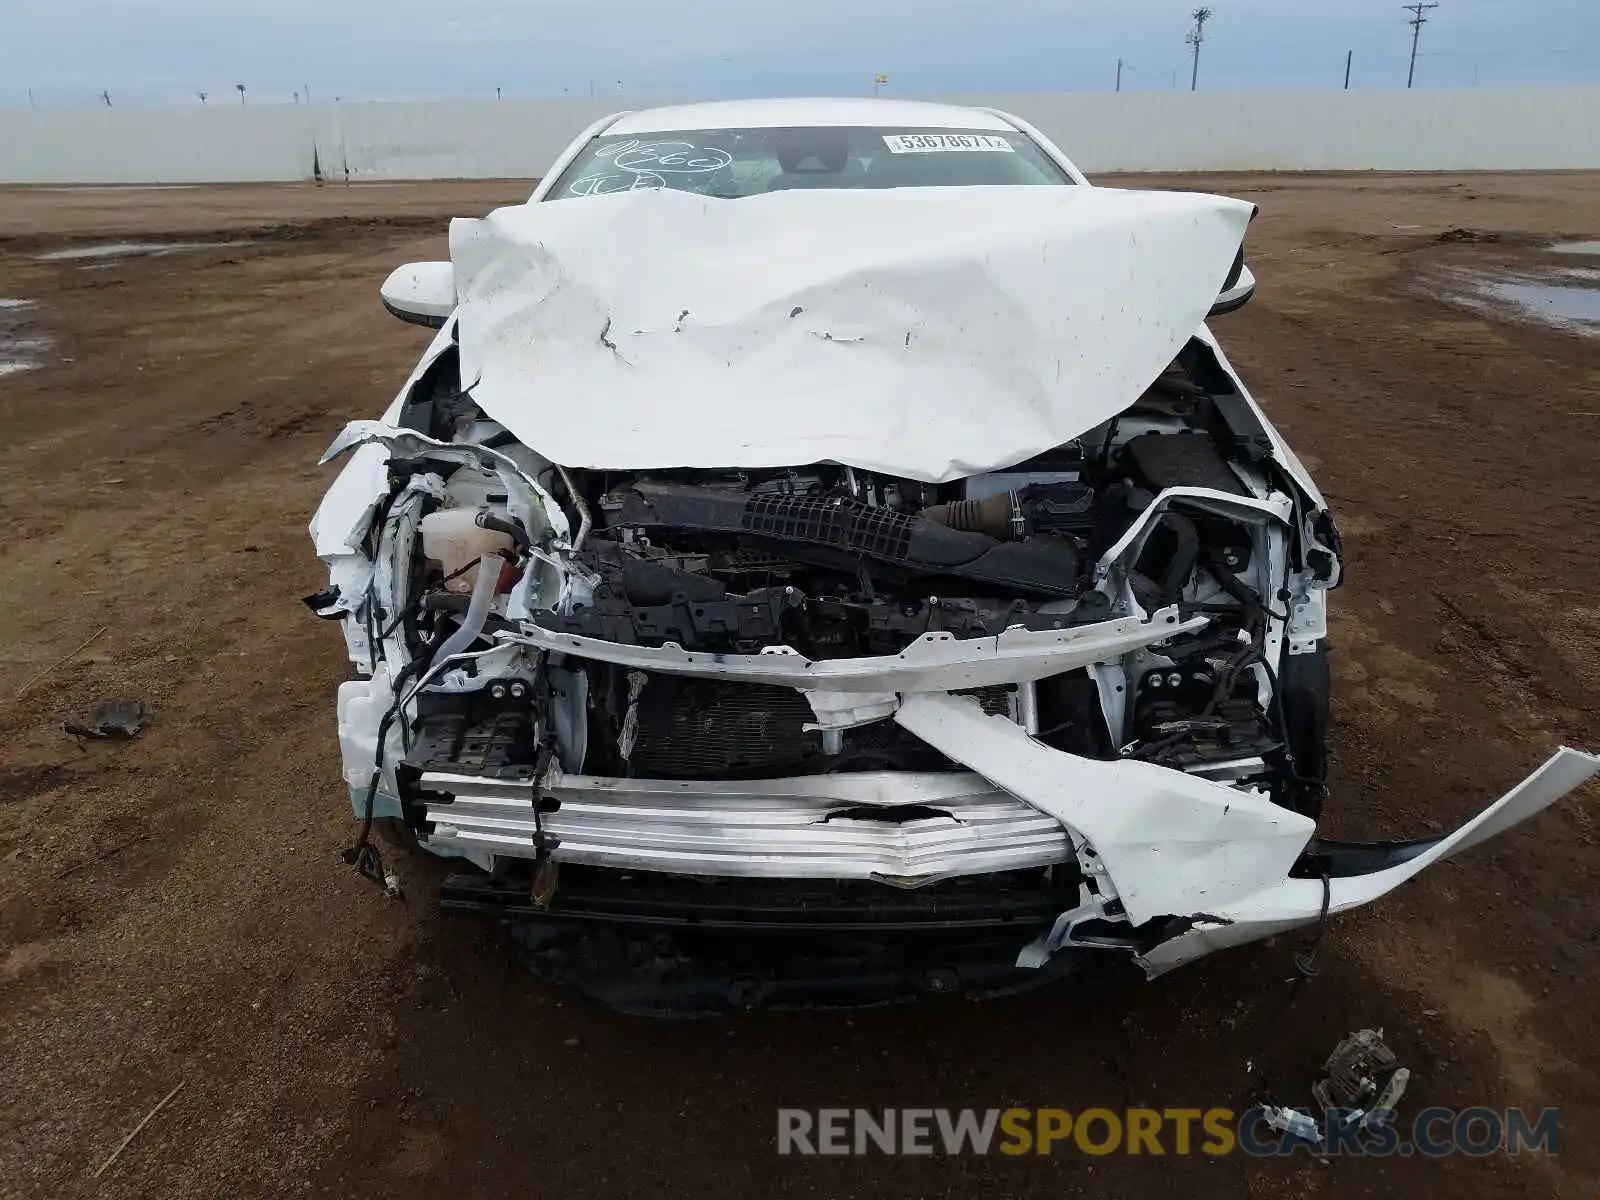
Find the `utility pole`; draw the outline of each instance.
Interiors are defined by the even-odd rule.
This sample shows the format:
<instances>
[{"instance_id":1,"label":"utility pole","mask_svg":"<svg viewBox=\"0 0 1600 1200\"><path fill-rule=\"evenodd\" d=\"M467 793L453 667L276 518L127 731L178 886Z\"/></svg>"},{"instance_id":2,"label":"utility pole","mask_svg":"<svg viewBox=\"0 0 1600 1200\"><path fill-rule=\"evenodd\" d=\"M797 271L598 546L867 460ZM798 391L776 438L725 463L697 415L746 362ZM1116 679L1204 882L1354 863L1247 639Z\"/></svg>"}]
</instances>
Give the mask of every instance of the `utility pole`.
<instances>
[{"instance_id":1,"label":"utility pole","mask_svg":"<svg viewBox=\"0 0 1600 1200\"><path fill-rule=\"evenodd\" d=\"M1413 86L1416 59L1421 26L1428 20L1425 12L1440 7L1438 2L1418 2L1401 6L1414 14L1408 22L1413 28L1413 37L1407 83L1408 90Z\"/></svg>"},{"instance_id":2,"label":"utility pole","mask_svg":"<svg viewBox=\"0 0 1600 1200\"><path fill-rule=\"evenodd\" d=\"M1346 69L1344 79L1344 90L1349 90L1350 86L1351 70L1353 55L1353 49L1347 52Z\"/></svg>"},{"instance_id":3,"label":"utility pole","mask_svg":"<svg viewBox=\"0 0 1600 1200\"><path fill-rule=\"evenodd\" d=\"M245 104L246 85L239 83L235 85L240 95L241 101L241 105Z\"/></svg>"},{"instance_id":4,"label":"utility pole","mask_svg":"<svg viewBox=\"0 0 1600 1200\"><path fill-rule=\"evenodd\" d=\"M1116 78L1115 91L1120 93L1121 87L1123 68L1123 59L1118 58L1116 68Z\"/></svg>"},{"instance_id":5,"label":"utility pole","mask_svg":"<svg viewBox=\"0 0 1600 1200\"><path fill-rule=\"evenodd\" d=\"M28 92L30 108L36 108L36 103L34 93L32 88L28 88Z\"/></svg>"},{"instance_id":6,"label":"utility pole","mask_svg":"<svg viewBox=\"0 0 1600 1200\"><path fill-rule=\"evenodd\" d=\"M497 102L500 102L502 98L502 90L500 86L496 86L496 96Z\"/></svg>"},{"instance_id":7,"label":"utility pole","mask_svg":"<svg viewBox=\"0 0 1600 1200\"><path fill-rule=\"evenodd\" d=\"M1191 91L1197 90L1198 66L1200 51L1204 38L1203 27L1213 14L1209 7L1200 7L1193 11L1194 28L1186 36L1186 43L1193 47L1193 60L1191 82Z\"/></svg>"},{"instance_id":8,"label":"utility pole","mask_svg":"<svg viewBox=\"0 0 1600 1200\"><path fill-rule=\"evenodd\" d=\"M112 102L108 90L102 90L101 97L105 104L108 108L112 107Z\"/></svg>"},{"instance_id":9,"label":"utility pole","mask_svg":"<svg viewBox=\"0 0 1600 1200\"><path fill-rule=\"evenodd\" d=\"M208 96L208 92L204 91L200 91L196 93L203 107L206 104Z\"/></svg>"}]
</instances>

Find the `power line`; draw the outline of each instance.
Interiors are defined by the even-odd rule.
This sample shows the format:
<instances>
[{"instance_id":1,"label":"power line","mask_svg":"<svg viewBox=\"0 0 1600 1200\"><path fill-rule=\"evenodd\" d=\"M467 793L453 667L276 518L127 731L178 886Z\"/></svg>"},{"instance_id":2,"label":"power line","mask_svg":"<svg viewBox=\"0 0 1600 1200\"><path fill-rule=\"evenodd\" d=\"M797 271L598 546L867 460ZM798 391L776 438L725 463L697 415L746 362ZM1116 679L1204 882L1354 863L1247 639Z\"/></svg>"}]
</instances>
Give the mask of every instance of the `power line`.
<instances>
[{"instance_id":1,"label":"power line","mask_svg":"<svg viewBox=\"0 0 1600 1200\"><path fill-rule=\"evenodd\" d=\"M1408 90L1413 85L1418 44L1421 26L1428 20L1426 12L1441 6L1436 2L1426 2L1419 1L1402 7L1414 15L1407 23L1413 27L1413 37L1407 83Z\"/></svg>"},{"instance_id":2,"label":"power line","mask_svg":"<svg viewBox=\"0 0 1600 1200\"><path fill-rule=\"evenodd\" d=\"M1191 14L1195 23L1193 29L1186 35L1185 42L1193 47L1193 58L1191 80L1191 91L1197 90L1198 68L1201 45L1204 39L1204 26L1213 14L1209 7L1199 7Z\"/></svg>"}]
</instances>

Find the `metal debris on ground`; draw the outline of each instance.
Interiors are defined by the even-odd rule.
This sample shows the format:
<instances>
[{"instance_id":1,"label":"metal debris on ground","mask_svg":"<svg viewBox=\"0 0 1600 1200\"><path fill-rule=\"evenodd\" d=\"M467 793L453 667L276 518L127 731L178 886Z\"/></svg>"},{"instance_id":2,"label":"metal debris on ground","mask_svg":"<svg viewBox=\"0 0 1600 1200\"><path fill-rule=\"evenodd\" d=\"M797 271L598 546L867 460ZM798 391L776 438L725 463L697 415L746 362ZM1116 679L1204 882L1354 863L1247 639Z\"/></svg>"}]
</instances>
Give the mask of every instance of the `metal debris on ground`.
<instances>
[{"instance_id":1,"label":"metal debris on ground","mask_svg":"<svg viewBox=\"0 0 1600 1200\"><path fill-rule=\"evenodd\" d=\"M103 702L95 707L85 722L69 720L63 723L64 730L76 736L100 739L130 739L137 736L151 721L152 713L148 705L137 699L117 698Z\"/></svg>"},{"instance_id":2,"label":"metal debris on ground","mask_svg":"<svg viewBox=\"0 0 1600 1200\"><path fill-rule=\"evenodd\" d=\"M1321 1132L1315 1120L1304 1112L1284 1106L1264 1106L1261 1113L1270 1128L1319 1146L1322 1142Z\"/></svg>"},{"instance_id":3,"label":"metal debris on ground","mask_svg":"<svg viewBox=\"0 0 1600 1200\"><path fill-rule=\"evenodd\" d=\"M1338 1043L1324 1065L1325 1077L1312 1084L1311 1091L1323 1113L1321 1122L1307 1111L1283 1105L1263 1105L1260 1112L1268 1127L1317 1147L1323 1146L1326 1123L1336 1119L1344 1129L1353 1126L1364 1129L1389 1117L1406 1089L1410 1074L1383 1040L1382 1029L1358 1029ZM1253 1068L1254 1063L1247 1063L1247 1072Z\"/></svg>"},{"instance_id":4,"label":"metal debris on ground","mask_svg":"<svg viewBox=\"0 0 1600 1200\"><path fill-rule=\"evenodd\" d=\"M1325 1064L1326 1077L1313 1085L1312 1093L1324 1113L1343 1112L1347 1124L1358 1124L1364 1128L1381 1114L1393 1111L1409 1081L1409 1070L1399 1065L1398 1058L1384 1041L1382 1029L1362 1029L1348 1036L1337 1045Z\"/></svg>"}]
</instances>

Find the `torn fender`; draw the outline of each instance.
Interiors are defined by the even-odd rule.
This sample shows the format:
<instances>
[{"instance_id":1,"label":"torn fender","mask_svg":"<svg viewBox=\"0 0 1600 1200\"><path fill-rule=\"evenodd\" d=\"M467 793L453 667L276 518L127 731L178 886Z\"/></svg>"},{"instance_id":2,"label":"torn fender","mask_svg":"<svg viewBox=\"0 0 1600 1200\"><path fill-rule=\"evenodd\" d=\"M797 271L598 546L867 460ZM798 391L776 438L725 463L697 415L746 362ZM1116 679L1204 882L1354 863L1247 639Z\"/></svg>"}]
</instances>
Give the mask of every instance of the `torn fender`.
<instances>
[{"instance_id":1,"label":"torn fender","mask_svg":"<svg viewBox=\"0 0 1600 1200\"><path fill-rule=\"evenodd\" d=\"M350 421L320 459L324 465L355 449L350 471L363 456L377 456L357 473L338 509L320 508L312 530L320 545L325 532L346 542L358 541L364 527L346 534L342 520L332 530L323 526L324 516L346 516L358 508L353 499L362 496L361 488L371 488L374 469L386 480L389 459L448 461L494 474L505 488L507 513L526 530L536 547L548 546L551 551L564 552L570 544L570 528L563 510L525 466L505 451L473 443L447 443L409 429L394 427L381 421ZM536 550L521 580L513 589L505 616L524 619L538 604L541 593L557 602L566 595L570 575L547 553ZM370 523L371 508L363 510L361 520ZM336 488L347 478L342 474ZM541 563L547 568L541 577Z\"/></svg>"},{"instance_id":2,"label":"torn fender","mask_svg":"<svg viewBox=\"0 0 1600 1200\"><path fill-rule=\"evenodd\" d=\"M545 489L510 455L488 446L462 442L444 442L413 430L388 425L381 421L358 420L347 423L318 462L323 466L354 448L378 443L400 458L429 458L475 466L494 473L515 492L523 490L538 501L537 511L519 512L514 505L510 511L534 534L547 526L556 537L565 540L570 532L565 515Z\"/></svg>"}]
</instances>

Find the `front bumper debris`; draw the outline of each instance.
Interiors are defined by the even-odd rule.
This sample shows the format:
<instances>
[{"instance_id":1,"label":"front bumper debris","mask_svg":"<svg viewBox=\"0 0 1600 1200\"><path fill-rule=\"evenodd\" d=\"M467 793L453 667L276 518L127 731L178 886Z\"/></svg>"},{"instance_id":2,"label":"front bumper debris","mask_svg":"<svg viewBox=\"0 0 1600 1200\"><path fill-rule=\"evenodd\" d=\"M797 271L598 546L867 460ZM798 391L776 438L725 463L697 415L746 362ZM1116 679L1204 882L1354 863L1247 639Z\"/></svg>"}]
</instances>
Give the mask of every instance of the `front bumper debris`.
<instances>
[{"instance_id":1,"label":"front bumper debris","mask_svg":"<svg viewBox=\"0 0 1600 1200\"><path fill-rule=\"evenodd\" d=\"M1373 902L1433 865L1501 833L1554 804L1600 772L1600 756L1563 746L1536 770L1490 806L1446 836L1391 844L1327 843L1315 845L1291 877L1215 909L1182 934L1140 955L1138 960L1151 977L1217 950L1260 940L1297 927ZM1326 893L1319 867L1327 871Z\"/></svg>"},{"instance_id":2,"label":"front bumper debris","mask_svg":"<svg viewBox=\"0 0 1600 1200\"><path fill-rule=\"evenodd\" d=\"M1030 962L1074 944L1074 927L1092 921L1096 946L1116 945L1104 937L1105 922L1128 923L1130 937L1124 945L1151 977L1220 948L1256 941L1374 901L1432 865L1532 817L1600 772L1600 756L1564 747L1511 791L1451 834L1436 839L1389 845L1312 845L1313 822L1252 793L1144 763L1090 761L1043 747L1009 722L994 720L957 697L924 695L907 699L894 719L948 755L1062 822L1071 832L1085 876L1092 881L1075 909L1062 915L1048 939L1024 953ZM1183 932L1142 946L1139 932L1176 919Z\"/></svg>"}]
</instances>

